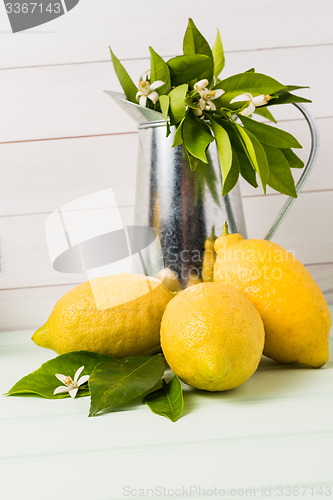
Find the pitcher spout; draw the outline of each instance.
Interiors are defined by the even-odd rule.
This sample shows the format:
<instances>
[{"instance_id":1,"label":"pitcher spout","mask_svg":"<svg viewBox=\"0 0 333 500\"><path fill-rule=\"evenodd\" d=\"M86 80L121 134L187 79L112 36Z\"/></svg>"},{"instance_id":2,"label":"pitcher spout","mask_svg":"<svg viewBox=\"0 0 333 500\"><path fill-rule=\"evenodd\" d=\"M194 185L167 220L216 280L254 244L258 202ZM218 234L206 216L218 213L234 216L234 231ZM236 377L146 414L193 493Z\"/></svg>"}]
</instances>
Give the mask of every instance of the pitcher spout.
<instances>
[{"instance_id":1,"label":"pitcher spout","mask_svg":"<svg viewBox=\"0 0 333 500\"><path fill-rule=\"evenodd\" d=\"M164 120L162 113L156 111L139 105L130 101L126 100L125 95L121 93L113 91L105 90L104 92L112 98L125 112L139 124L148 123L156 121Z\"/></svg>"}]
</instances>

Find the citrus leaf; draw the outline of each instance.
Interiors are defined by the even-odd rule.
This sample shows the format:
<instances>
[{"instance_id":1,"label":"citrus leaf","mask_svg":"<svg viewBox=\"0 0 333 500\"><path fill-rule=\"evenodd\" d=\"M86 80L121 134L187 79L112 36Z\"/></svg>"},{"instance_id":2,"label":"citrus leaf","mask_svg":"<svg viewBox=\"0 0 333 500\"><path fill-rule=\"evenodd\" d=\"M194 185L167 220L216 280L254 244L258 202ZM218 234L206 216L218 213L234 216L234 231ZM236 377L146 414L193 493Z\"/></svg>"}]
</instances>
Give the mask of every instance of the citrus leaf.
<instances>
[{"instance_id":1,"label":"citrus leaf","mask_svg":"<svg viewBox=\"0 0 333 500\"><path fill-rule=\"evenodd\" d=\"M260 142L269 146L279 148L302 148L301 144L297 140L296 138L289 133L275 127L262 123L256 121L251 119L244 116L239 116L245 128L256 136Z\"/></svg>"},{"instance_id":2,"label":"citrus leaf","mask_svg":"<svg viewBox=\"0 0 333 500\"><path fill-rule=\"evenodd\" d=\"M247 92L253 95L272 94L284 88L284 85L269 76L260 73L250 72L244 72L232 76L220 81L214 88L217 89L223 89L226 93L230 94L230 99L235 96Z\"/></svg>"},{"instance_id":3,"label":"citrus leaf","mask_svg":"<svg viewBox=\"0 0 333 500\"><path fill-rule=\"evenodd\" d=\"M237 150L237 156L239 161L240 169L240 173L243 178L251 185L255 188L257 188L258 184L256 176L256 171L254 170L247 157L243 150Z\"/></svg>"},{"instance_id":4,"label":"citrus leaf","mask_svg":"<svg viewBox=\"0 0 333 500\"><path fill-rule=\"evenodd\" d=\"M225 64L225 59L223 47L219 31L218 29L216 39L214 43L212 51L213 55L214 65L214 76L217 78L223 69Z\"/></svg>"},{"instance_id":5,"label":"citrus leaf","mask_svg":"<svg viewBox=\"0 0 333 500\"><path fill-rule=\"evenodd\" d=\"M203 165L206 166L207 164L202 162L201 160L195 157L185 148L185 151L188 159L189 165L191 171L197 171L197 168L201 166L199 165ZM195 200L197 203L198 199L198 195L199 193L198 186L197 184L197 188L195 196L196 196ZM201 184L201 188L200 193L202 193L204 188Z\"/></svg>"},{"instance_id":6,"label":"citrus leaf","mask_svg":"<svg viewBox=\"0 0 333 500\"><path fill-rule=\"evenodd\" d=\"M185 115L186 109L185 99L188 88L188 84L183 84L173 89L169 94L170 103L170 107L171 123L175 124L179 122L183 119Z\"/></svg>"},{"instance_id":7,"label":"citrus leaf","mask_svg":"<svg viewBox=\"0 0 333 500\"><path fill-rule=\"evenodd\" d=\"M208 190L210 194L215 203L219 206L221 206L221 198L220 194L217 189L218 181L213 165L209 150L206 153L208 161L207 164L195 159L198 163L195 168L195 174L193 174L194 190L194 201L196 205L205 199Z\"/></svg>"},{"instance_id":8,"label":"citrus leaf","mask_svg":"<svg viewBox=\"0 0 333 500\"><path fill-rule=\"evenodd\" d=\"M165 94L169 92L171 87L170 74L169 68L165 61L164 61L162 57L157 54L152 47L149 47L151 58L150 84L161 79L165 84L157 89L158 94Z\"/></svg>"},{"instance_id":9,"label":"citrus leaf","mask_svg":"<svg viewBox=\"0 0 333 500\"><path fill-rule=\"evenodd\" d=\"M212 64L211 58L205 55L201 54L197 54L193 55L189 55L177 56L167 61L167 65L169 66L172 86L177 86L195 79L209 69Z\"/></svg>"},{"instance_id":10,"label":"citrus leaf","mask_svg":"<svg viewBox=\"0 0 333 500\"><path fill-rule=\"evenodd\" d=\"M294 180L291 172L290 167L285 157L282 152L278 149L274 148L264 145L265 151L269 165L269 170L268 185L275 190L283 194L296 198L297 196Z\"/></svg>"},{"instance_id":11,"label":"citrus leaf","mask_svg":"<svg viewBox=\"0 0 333 500\"><path fill-rule=\"evenodd\" d=\"M207 164L207 158L205 152L209 144L214 141L209 128L205 123L194 116L191 111L186 117L183 123L183 141L186 148L191 155Z\"/></svg>"},{"instance_id":12,"label":"citrus leaf","mask_svg":"<svg viewBox=\"0 0 333 500\"><path fill-rule=\"evenodd\" d=\"M122 87L125 94L127 100L137 104L136 96L138 89L132 80L123 66L110 48L110 51L114 68L117 75L119 81Z\"/></svg>"},{"instance_id":13,"label":"citrus leaf","mask_svg":"<svg viewBox=\"0 0 333 500\"><path fill-rule=\"evenodd\" d=\"M163 379L163 387L160 389L148 395L144 399L144 403L150 408L153 413L163 416L174 422L178 420L182 413L184 404L183 393L181 383L178 377L175 375L167 384Z\"/></svg>"},{"instance_id":14,"label":"citrus leaf","mask_svg":"<svg viewBox=\"0 0 333 500\"><path fill-rule=\"evenodd\" d=\"M268 180L269 172L269 165L267 157L263 146L257 138L257 137L247 130L246 132L248 135L252 143L254 148L258 166L258 170L256 170L259 175L260 180L263 188L264 193L266 194L266 188Z\"/></svg>"},{"instance_id":15,"label":"citrus leaf","mask_svg":"<svg viewBox=\"0 0 333 500\"><path fill-rule=\"evenodd\" d=\"M183 42L183 49L184 55L201 54L207 55L212 58L212 52L209 45L207 41L197 28L195 24L190 17L188 24L184 37Z\"/></svg>"},{"instance_id":16,"label":"citrus leaf","mask_svg":"<svg viewBox=\"0 0 333 500\"><path fill-rule=\"evenodd\" d=\"M188 55L201 54L208 56L211 60L210 66L206 70L201 73L197 72L196 79L198 80L206 78L210 81L213 76L213 55L210 47L207 41L200 32L197 28L192 19L189 19L188 25L185 34L183 42L183 49L184 55Z\"/></svg>"},{"instance_id":17,"label":"citrus leaf","mask_svg":"<svg viewBox=\"0 0 333 500\"><path fill-rule=\"evenodd\" d=\"M231 172L233 157L231 145L228 133L223 127L213 120L211 120L211 123L217 145L218 153L223 185L222 192L223 196L229 192L235 184L234 185L232 181L230 185L231 189L228 187L227 182L229 174L234 172L237 173L237 169ZM237 182L239 174L239 163L238 165L238 172L236 182ZM238 164L234 161L234 168Z\"/></svg>"},{"instance_id":18,"label":"citrus leaf","mask_svg":"<svg viewBox=\"0 0 333 500\"><path fill-rule=\"evenodd\" d=\"M277 98L272 99L268 102L267 106L277 105L291 103L311 103L312 101L308 99L300 97L285 91L282 90L275 93Z\"/></svg>"},{"instance_id":19,"label":"citrus leaf","mask_svg":"<svg viewBox=\"0 0 333 500\"><path fill-rule=\"evenodd\" d=\"M86 375L90 375L98 364L105 361L115 360L111 357L106 355L83 351L77 351L60 355L44 363L39 369L24 377L13 386L7 394L9 396L13 395L17 396L24 395L37 395L45 398L54 399L59 399L69 397L69 393L53 394L55 389L63 384L56 378L55 374L61 374L69 376L73 379L75 373L81 366L85 366L80 376ZM77 397L89 395L89 391L88 386L84 385L77 392Z\"/></svg>"},{"instance_id":20,"label":"citrus leaf","mask_svg":"<svg viewBox=\"0 0 333 500\"><path fill-rule=\"evenodd\" d=\"M176 129L173 142L172 147L175 147L180 145L183 144L182 132L182 128L185 117L181 120L181 121Z\"/></svg>"},{"instance_id":21,"label":"citrus leaf","mask_svg":"<svg viewBox=\"0 0 333 500\"><path fill-rule=\"evenodd\" d=\"M256 172L252 164L249 160L248 156L245 150L245 145L241 141L236 133L234 128L229 121L225 120L221 120L220 123L227 131L232 145L233 151L233 156L235 152L239 161L240 173L243 178L251 185L257 189L258 185L256 178Z\"/></svg>"},{"instance_id":22,"label":"citrus leaf","mask_svg":"<svg viewBox=\"0 0 333 500\"><path fill-rule=\"evenodd\" d=\"M225 196L235 187L238 181L240 173L240 165L238 157L235 151L233 149L232 152L232 164L228 175L223 183L222 195ZM254 172L252 168L251 170Z\"/></svg>"},{"instance_id":23,"label":"citrus leaf","mask_svg":"<svg viewBox=\"0 0 333 500\"><path fill-rule=\"evenodd\" d=\"M235 123L236 127L237 132L238 130L239 137L244 147L244 149L255 171L258 173L259 169L256 156L254 147L249 136L243 127Z\"/></svg>"},{"instance_id":24,"label":"citrus leaf","mask_svg":"<svg viewBox=\"0 0 333 500\"><path fill-rule=\"evenodd\" d=\"M285 90L289 92L300 89L311 88L308 86L299 86L291 85L287 85L286 87L285 85Z\"/></svg>"},{"instance_id":25,"label":"citrus leaf","mask_svg":"<svg viewBox=\"0 0 333 500\"><path fill-rule=\"evenodd\" d=\"M89 386L91 394L91 403L89 416L94 416L104 409L117 407L145 394L146 392L155 387L162 377L166 367L166 363L162 354L158 354L153 356L135 356L111 362L105 362L98 365L90 376L89 382Z\"/></svg>"},{"instance_id":26,"label":"citrus leaf","mask_svg":"<svg viewBox=\"0 0 333 500\"><path fill-rule=\"evenodd\" d=\"M167 138L170 133L170 125L168 119L169 104L170 104L169 96L165 95L161 95L159 99L159 100L161 111L165 120L167 132L166 130L166 137L167 135Z\"/></svg>"},{"instance_id":27,"label":"citrus leaf","mask_svg":"<svg viewBox=\"0 0 333 500\"><path fill-rule=\"evenodd\" d=\"M283 154L287 160L291 168L303 168L304 166L304 162L290 149L280 149Z\"/></svg>"},{"instance_id":28,"label":"citrus leaf","mask_svg":"<svg viewBox=\"0 0 333 500\"><path fill-rule=\"evenodd\" d=\"M254 112L254 113L263 117L275 123L277 123L276 119L274 117L270 111L268 110L266 106L262 106L264 107L257 107Z\"/></svg>"}]
</instances>

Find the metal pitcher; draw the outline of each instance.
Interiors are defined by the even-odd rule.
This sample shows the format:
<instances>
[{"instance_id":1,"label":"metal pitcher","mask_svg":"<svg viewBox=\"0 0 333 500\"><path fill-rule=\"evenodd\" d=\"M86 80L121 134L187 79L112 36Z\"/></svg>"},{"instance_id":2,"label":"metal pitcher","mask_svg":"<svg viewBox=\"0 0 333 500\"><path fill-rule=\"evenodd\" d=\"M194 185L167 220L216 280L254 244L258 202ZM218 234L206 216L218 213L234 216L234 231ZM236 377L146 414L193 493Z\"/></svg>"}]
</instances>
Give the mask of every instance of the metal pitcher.
<instances>
[{"instance_id":1,"label":"metal pitcher","mask_svg":"<svg viewBox=\"0 0 333 500\"><path fill-rule=\"evenodd\" d=\"M246 228L240 191L238 185L227 195L222 198L222 180L216 145L212 142L207 151L208 164L198 168L195 172L191 171L183 146L172 147L176 127L171 127L172 133L166 138L166 126L159 113L127 101L121 94L107 91L139 124L139 142L137 184L135 206L135 226L150 226L155 229L159 237L163 256L164 267L174 272L184 289L192 279L201 278L203 255L205 242L214 229L217 235L221 235L223 223L227 220L230 232L237 232L247 237ZM318 134L314 121L304 107L298 104L294 104L304 116L309 126L311 135L311 148L309 158L296 188L297 194L301 190L314 163L318 150ZM295 198L288 198L271 228L265 238L271 239L293 203ZM150 262L149 268L156 276L161 270L161 259L153 253L149 256Z\"/></svg>"}]
</instances>

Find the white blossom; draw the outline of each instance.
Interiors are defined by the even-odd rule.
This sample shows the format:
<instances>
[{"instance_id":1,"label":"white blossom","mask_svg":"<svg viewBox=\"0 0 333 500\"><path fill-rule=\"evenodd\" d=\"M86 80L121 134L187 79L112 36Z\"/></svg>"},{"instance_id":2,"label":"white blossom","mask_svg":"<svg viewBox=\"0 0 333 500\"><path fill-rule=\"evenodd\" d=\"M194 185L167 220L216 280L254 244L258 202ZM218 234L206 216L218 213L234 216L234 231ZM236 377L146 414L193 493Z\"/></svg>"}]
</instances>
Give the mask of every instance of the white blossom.
<instances>
[{"instance_id":1,"label":"white blossom","mask_svg":"<svg viewBox=\"0 0 333 500\"><path fill-rule=\"evenodd\" d=\"M136 98L141 106L146 106L147 100L148 97L155 105L159 98L158 94L155 90L165 84L163 81L159 80L156 81L151 84L148 80L143 80L139 83L138 90L138 91L136 95Z\"/></svg>"},{"instance_id":2,"label":"white blossom","mask_svg":"<svg viewBox=\"0 0 333 500\"><path fill-rule=\"evenodd\" d=\"M240 112L241 115L246 116L250 115L254 112L256 107L266 105L270 99L269 95L264 94L254 97L249 93L243 93L233 98L230 102L230 104L232 104L238 102L248 101L248 105L245 109Z\"/></svg>"},{"instance_id":3,"label":"white blossom","mask_svg":"<svg viewBox=\"0 0 333 500\"><path fill-rule=\"evenodd\" d=\"M224 94L224 91L221 89L208 89L207 86L209 83L207 79L202 79L195 84L194 87L200 95L200 99L198 105L198 109L194 111L199 117L204 110L216 110L216 106L212 101L218 98Z\"/></svg>"},{"instance_id":4,"label":"white blossom","mask_svg":"<svg viewBox=\"0 0 333 500\"><path fill-rule=\"evenodd\" d=\"M61 381L65 385L55 388L54 395L62 393L68 392L72 398L75 398L80 386L87 382L89 378L89 375L82 376L79 380L79 377L85 366L81 366L76 372L73 379L69 376L67 376L60 374L55 375L57 379Z\"/></svg>"}]
</instances>

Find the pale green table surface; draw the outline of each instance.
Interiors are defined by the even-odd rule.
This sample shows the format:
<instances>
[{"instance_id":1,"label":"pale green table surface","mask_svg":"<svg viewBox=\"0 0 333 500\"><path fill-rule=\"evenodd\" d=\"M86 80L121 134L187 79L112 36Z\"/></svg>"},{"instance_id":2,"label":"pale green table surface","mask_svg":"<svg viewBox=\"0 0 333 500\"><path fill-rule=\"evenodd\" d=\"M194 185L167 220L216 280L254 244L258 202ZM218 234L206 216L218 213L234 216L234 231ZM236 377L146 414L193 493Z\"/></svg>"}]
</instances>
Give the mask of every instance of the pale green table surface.
<instances>
[{"instance_id":1,"label":"pale green table surface","mask_svg":"<svg viewBox=\"0 0 333 500\"><path fill-rule=\"evenodd\" d=\"M265 498L333 498L333 351L330 360L324 368L317 369L283 366L264 357L257 372L242 386L232 391L212 394L198 391L186 392L184 416L176 423L155 415L144 404L88 419L89 398L54 400L26 397L0 397L0 500L107 500L125 498ZM30 331L0 333L0 390L3 394L20 378L34 370L56 354L33 345Z\"/></svg>"}]
</instances>

